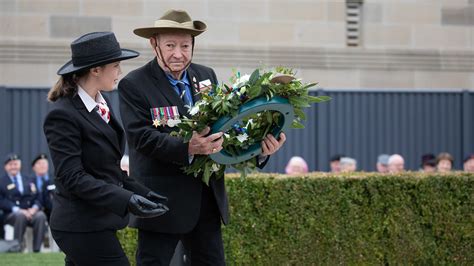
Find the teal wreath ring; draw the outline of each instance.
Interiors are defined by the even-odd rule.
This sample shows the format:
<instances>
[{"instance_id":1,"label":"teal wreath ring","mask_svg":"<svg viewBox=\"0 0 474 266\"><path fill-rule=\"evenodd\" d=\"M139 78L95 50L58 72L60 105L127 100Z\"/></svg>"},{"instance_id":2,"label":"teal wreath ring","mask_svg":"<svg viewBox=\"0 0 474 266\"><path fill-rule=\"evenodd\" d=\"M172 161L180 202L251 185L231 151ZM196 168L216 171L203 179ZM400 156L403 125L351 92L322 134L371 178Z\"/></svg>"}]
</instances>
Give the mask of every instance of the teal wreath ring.
<instances>
[{"instance_id":1,"label":"teal wreath ring","mask_svg":"<svg viewBox=\"0 0 474 266\"><path fill-rule=\"evenodd\" d=\"M286 98L277 96L269 100L265 97L260 97L246 103L240 107L238 115L234 117L227 116L223 117L216 121L211 128L211 133L222 132L227 132L234 124L239 123L247 116L264 111L272 111L279 112L282 117L276 126L271 130L271 134L276 137L280 132L288 130L291 126L294 116L294 111L292 106ZM249 148L237 155L232 155L223 149L218 153L214 153L209 156L214 161L220 164L236 164L250 159L261 154L261 143L255 143L249 147Z\"/></svg>"}]
</instances>

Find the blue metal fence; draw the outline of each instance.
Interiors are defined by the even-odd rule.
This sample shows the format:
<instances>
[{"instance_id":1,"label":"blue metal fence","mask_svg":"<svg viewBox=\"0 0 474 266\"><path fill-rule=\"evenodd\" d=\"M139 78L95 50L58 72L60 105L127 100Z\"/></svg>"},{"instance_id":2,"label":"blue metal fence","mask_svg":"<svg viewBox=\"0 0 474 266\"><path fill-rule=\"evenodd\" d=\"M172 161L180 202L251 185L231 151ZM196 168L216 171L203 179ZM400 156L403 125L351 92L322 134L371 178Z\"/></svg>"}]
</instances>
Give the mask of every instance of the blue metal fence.
<instances>
[{"instance_id":1,"label":"blue metal fence","mask_svg":"<svg viewBox=\"0 0 474 266\"><path fill-rule=\"evenodd\" d=\"M298 155L306 159L311 170L327 171L329 167L328 162L332 154L344 154L358 160L358 170L374 171L377 155L381 153L399 153L405 157L407 169L415 170L419 168L421 154L428 153L450 152L455 158L455 168L461 169L463 157L470 152L474 152L474 142L472 138L474 131L474 93L466 91L405 91L319 90L311 93L315 95L329 95L334 99L329 102L315 105L307 110L306 130L294 129L287 132L288 138L286 145L272 157L264 171L269 172L284 172L285 165L291 156ZM12 88L0 87L0 146L0 156L4 157L8 153L13 151L19 153L23 159L23 174L31 174L30 163L33 157L40 152L48 152L42 129L43 120L49 109L49 105L46 100L47 88ZM117 92L109 93L115 113L119 115Z\"/></svg>"}]
</instances>

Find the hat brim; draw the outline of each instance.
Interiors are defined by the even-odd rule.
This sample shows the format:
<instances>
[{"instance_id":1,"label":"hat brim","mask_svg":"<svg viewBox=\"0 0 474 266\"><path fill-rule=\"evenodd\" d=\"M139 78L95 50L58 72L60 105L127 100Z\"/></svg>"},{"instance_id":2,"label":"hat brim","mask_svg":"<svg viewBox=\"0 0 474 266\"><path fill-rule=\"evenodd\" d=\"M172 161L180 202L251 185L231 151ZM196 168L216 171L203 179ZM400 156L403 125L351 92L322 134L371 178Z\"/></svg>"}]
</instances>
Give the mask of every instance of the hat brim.
<instances>
[{"instance_id":1,"label":"hat brim","mask_svg":"<svg viewBox=\"0 0 474 266\"><path fill-rule=\"evenodd\" d=\"M187 33L194 37L199 35L205 31L206 31L207 27L205 23L201 21L193 21L193 23L194 29L193 29L186 27L173 26L167 27L154 27L138 28L133 31L136 35L147 39L154 36L158 34L169 33Z\"/></svg>"},{"instance_id":2,"label":"hat brim","mask_svg":"<svg viewBox=\"0 0 474 266\"><path fill-rule=\"evenodd\" d=\"M128 49L121 49L122 52L121 55L103 60L98 61L90 64L78 66L74 66L71 59L57 71L58 76L59 75L63 75L73 73L81 70L90 68L118 61L121 61L137 57L139 56L139 53L136 51Z\"/></svg>"}]
</instances>

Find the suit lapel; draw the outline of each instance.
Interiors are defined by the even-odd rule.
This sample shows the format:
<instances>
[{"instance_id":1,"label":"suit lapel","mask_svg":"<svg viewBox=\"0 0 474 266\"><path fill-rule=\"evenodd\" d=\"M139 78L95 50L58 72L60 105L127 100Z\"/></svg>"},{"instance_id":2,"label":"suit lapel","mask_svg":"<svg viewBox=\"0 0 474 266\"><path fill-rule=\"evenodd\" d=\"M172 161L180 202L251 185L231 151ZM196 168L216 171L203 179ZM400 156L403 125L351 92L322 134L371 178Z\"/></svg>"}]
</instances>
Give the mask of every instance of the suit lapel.
<instances>
[{"instance_id":1,"label":"suit lapel","mask_svg":"<svg viewBox=\"0 0 474 266\"><path fill-rule=\"evenodd\" d=\"M72 99L73 104L82 116L87 120L97 129L105 135L107 139L114 147L120 154L121 151L118 141L116 133L100 116L95 110L88 112L84 104L80 98L79 95L75 95Z\"/></svg>"},{"instance_id":2,"label":"suit lapel","mask_svg":"<svg viewBox=\"0 0 474 266\"><path fill-rule=\"evenodd\" d=\"M190 79L189 81L191 85L192 94L193 102L195 103L201 99L201 97L199 93L199 77L198 77L196 72L192 69L191 65L188 69L188 78Z\"/></svg>"},{"instance_id":3,"label":"suit lapel","mask_svg":"<svg viewBox=\"0 0 474 266\"><path fill-rule=\"evenodd\" d=\"M117 137L118 142L119 140L119 147L122 155L125 149L125 139L124 132L121 125L117 119L113 111L112 112L112 108L109 108L111 116L110 124L115 130Z\"/></svg>"}]
</instances>

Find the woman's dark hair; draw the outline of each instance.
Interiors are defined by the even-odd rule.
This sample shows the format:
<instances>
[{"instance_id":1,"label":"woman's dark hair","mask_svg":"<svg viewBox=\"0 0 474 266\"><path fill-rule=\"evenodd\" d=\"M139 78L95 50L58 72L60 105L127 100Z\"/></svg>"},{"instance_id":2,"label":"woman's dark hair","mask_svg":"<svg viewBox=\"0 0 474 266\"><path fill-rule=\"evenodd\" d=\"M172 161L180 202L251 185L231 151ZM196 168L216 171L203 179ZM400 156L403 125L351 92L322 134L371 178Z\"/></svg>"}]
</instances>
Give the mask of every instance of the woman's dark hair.
<instances>
[{"instance_id":1,"label":"woman's dark hair","mask_svg":"<svg viewBox=\"0 0 474 266\"><path fill-rule=\"evenodd\" d=\"M77 93L77 81L82 77L86 76L89 72L90 68L82 70L77 72L64 75L61 76L56 83L50 90L48 93L48 101L54 102L63 97L68 97L73 95Z\"/></svg>"}]
</instances>

